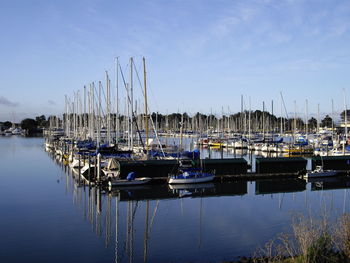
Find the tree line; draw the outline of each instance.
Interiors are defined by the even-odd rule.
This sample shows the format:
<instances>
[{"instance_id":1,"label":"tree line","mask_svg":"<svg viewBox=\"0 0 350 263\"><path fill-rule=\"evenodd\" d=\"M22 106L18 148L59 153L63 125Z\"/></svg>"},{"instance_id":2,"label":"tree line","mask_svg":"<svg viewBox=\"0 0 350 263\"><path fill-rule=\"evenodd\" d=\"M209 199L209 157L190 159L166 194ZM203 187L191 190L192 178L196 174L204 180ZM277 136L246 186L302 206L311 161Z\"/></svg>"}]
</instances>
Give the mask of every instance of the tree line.
<instances>
[{"instance_id":1,"label":"tree line","mask_svg":"<svg viewBox=\"0 0 350 263\"><path fill-rule=\"evenodd\" d=\"M153 112L150 116L157 130L162 131L171 131L178 132L181 128L184 132L193 131L206 131L210 130L223 131L235 131L239 132L251 130L252 131L270 131L274 130L279 131L305 130L307 126L308 131L316 130L319 127L326 127L330 128L335 126L333 119L328 114L319 122L313 117L307 120L297 117L288 118L278 117L266 111L256 110L254 111L246 111L228 115L217 116L213 114L204 114L198 112L192 116L187 113L178 113L164 114ZM19 126L31 133L36 132L45 128L54 127L62 127L63 119L67 119L65 113L62 119L55 116L49 116L47 119L45 115L38 116L33 119L29 118L24 119L20 122ZM145 114L139 114L133 118L138 124L139 129L145 129ZM350 122L350 110L340 112L340 118L343 123L346 119ZM13 125L11 121L6 121L2 123L2 130L8 129ZM127 117L123 115L119 116L120 128L127 121ZM89 120L86 113L81 115L74 115L79 119ZM117 118L115 114L111 114L111 120L115 123ZM74 114L69 114L70 119L73 120Z\"/></svg>"}]
</instances>

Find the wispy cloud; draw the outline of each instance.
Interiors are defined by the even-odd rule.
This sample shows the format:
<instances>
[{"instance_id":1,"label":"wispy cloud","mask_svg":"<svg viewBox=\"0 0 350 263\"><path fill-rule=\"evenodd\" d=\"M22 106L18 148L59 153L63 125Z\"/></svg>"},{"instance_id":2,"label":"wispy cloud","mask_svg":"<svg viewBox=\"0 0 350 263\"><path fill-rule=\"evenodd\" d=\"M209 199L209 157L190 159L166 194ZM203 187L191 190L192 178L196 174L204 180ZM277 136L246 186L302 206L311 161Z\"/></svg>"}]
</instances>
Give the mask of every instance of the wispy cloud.
<instances>
[{"instance_id":1,"label":"wispy cloud","mask_svg":"<svg viewBox=\"0 0 350 263\"><path fill-rule=\"evenodd\" d=\"M10 107L14 107L18 106L18 103L17 102L13 102L2 96L0 98L0 105L8 106Z\"/></svg>"},{"instance_id":2,"label":"wispy cloud","mask_svg":"<svg viewBox=\"0 0 350 263\"><path fill-rule=\"evenodd\" d=\"M55 101L51 100L48 100L49 105L56 105Z\"/></svg>"}]
</instances>

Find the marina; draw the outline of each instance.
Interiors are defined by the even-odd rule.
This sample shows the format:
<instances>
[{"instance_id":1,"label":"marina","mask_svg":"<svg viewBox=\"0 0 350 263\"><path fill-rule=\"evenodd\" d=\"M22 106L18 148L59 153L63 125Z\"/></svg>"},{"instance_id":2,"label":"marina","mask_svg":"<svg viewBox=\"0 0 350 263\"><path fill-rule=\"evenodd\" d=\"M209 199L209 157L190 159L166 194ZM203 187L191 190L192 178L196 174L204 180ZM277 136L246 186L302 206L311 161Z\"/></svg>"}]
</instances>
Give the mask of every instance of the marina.
<instances>
[{"instance_id":1,"label":"marina","mask_svg":"<svg viewBox=\"0 0 350 263\"><path fill-rule=\"evenodd\" d=\"M0 11L2 36L0 51L1 59L0 133L0 263L35 262L68 263L72 262L157 263L350 263L350 111L349 107L350 1L265 0L261 1L232 0L212 1L208 0L60 1L37 0L34 5L31 1L2 1Z\"/></svg>"},{"instance_id":2,"label":"marina","mask_svg":"<svg viewBox=\"0 0 350 263\"><path fill-rule=\"evenodd\" d=\"M245 180L235 180L184 185L151 184L128 187L122 186L114 187L110 191L83 183L77 179L71 168L54 155L44 151L44 139L17 137L0 137L0 143L2 175L1 208L3 212L0 220L2 227L2 234L9 238L1 240L1 258L8 262L16 262L15 251L21 246L29 261L74 262L79 258L87 262L105 261L126 262L181 262L185 261L202 262L221 262L253 255L259 245L263 245L271 238L283 231L290 232L291 213L309 213L311 207L316 214L327 208L333 217L349 211L349 178L345 176L318 180L314 178L309 182L299 178L269 179L253 181ZM57 251L57 246L64 248L64 253ZM10 196L12 200L10 206L7 201ZM15 165L20 159L22 165ZM94 253L85 253L90 250Z\"/></svg>"}]
</instances>

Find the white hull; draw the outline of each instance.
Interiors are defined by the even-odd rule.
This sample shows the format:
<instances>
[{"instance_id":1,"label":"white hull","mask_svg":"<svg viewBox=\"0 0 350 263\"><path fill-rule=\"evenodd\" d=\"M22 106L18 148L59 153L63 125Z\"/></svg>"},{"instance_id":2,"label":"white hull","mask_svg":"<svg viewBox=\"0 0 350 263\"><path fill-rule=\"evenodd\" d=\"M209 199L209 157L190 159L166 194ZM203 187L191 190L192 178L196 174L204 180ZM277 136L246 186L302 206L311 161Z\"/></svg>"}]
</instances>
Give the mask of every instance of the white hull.
<instances>
[{"instance_id":1,"label":"white hull","mask_svg":"<svg viewBox=\"0 0 350 263\"><path fill-rule=\"evenodd\" d=\"M169 184L188 184L199 183L208 182L213 180L215 175L211 175L211 176L202 177L192 178L182 179L184 178L172 178L170 177L168 181Z\"/></svg>"},{"instance_id":2,"label":"white hull","mask_svg":"<svg viewBox=\"0 0 350 263\"><path fill-rule=\"evenodd\" d=\"M115 179L111 181L109 181L109 186L128 186L139 185L148 183L148 182L152 179L148 177L144 177L140 178L135 178L134 180L120 179Z\"/></svg>"}]
</instances>

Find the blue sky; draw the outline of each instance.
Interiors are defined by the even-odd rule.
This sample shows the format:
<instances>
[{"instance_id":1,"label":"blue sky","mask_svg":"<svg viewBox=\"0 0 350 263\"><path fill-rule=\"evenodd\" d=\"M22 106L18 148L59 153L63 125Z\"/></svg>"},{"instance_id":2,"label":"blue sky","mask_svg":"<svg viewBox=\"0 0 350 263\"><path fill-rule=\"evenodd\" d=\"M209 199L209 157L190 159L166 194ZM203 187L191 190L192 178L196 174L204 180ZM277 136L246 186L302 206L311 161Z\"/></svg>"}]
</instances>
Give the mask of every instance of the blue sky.
<instances>
[{"instance_id":1,"label":"blue sky","mask_svg":"<svg viewBox=\"0 0 350 263\"><path fill-rule=\"evenodd\" d=\"M275 0L248 1L244 0L203 0L95 1L82 0L68 1L30 0L1 0L0 5L0 55L1 59L0 70L1 81L0 96L0 120L19 120L25 117L63 113L64 107L64 95L70 96L92 82L104 81L104 73L107 69L114 80L114 59L118 56L126 74L130 56L134 57L136 66L141 71L142 56L146 57L151 110L164 113L182 111L193 113L200 111L206 113L236 112L240 110L240 101L243 94L248 108L248 98L251 98L252 109L261 109L263 100L269 107L274 99L276 111L280 112L280 92L282 91L289 113L294 111L294 100L297 105L297 112L302 115L305 110L305 98L309 101L309 114L317 112L318 103L322 114L331 113L331 99L333 99L335 111L340 112L344 107L344 88L346 97L350 97L350 1L318 0ZM142 99L137 90L135 97Z\"/></svg>"}]
</instances>

